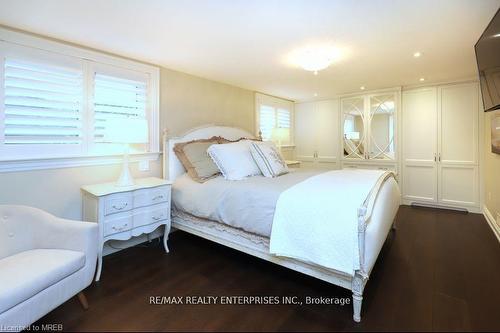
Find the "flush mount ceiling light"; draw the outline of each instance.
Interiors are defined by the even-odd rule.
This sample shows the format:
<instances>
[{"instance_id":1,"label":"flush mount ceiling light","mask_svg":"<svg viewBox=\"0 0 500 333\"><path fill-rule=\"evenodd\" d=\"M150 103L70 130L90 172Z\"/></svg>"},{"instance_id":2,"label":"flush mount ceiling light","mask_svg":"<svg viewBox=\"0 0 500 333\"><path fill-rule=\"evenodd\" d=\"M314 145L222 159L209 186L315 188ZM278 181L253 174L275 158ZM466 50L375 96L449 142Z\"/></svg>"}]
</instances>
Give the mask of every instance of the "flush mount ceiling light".
<instances>
[{"instance_id":1,"label":"flush mount ceiling light","mask_svg":"<svg viewBox=\"0 0 500 333\"><path fill-rule=\"evenodd\" d=\"M334 62L339 60L345 52L338 48L329 44L316 44L294 50L289 56L288 62L307 71L310 71L317 75L319 71L329 67Z\"/></svg>"},{"instance_id":2,"label":"flush mount ceiling light","mask_svg":"<svg viewBox=\"0 0 500 333\"><path fill-rule=\"evenodd\" d=\"M365 90L365 86L361 86L360 89L361 90Z\"/></svg>"},{"instance_id":3,"label":"flush mount ceiling light","mask_svg":"<svg viewBox=\"0 0 500 333\"><path fill-rule=\"evenodd\" d=\"M417 52L419 51L416 52L412 55L416 58L418 58L422 55L421 52Z\"/></svg>"},{"instance_id":4,"label":"flush mount ceiling light","mask_svg":"<svg viewBox=\"0 0 500 333\"><path fill-rule=\"evenodd\" d=\"M422 76L419 80L420 82L424 82L425 80L424 76L423 78Z\"/></svg>"}]
</instances>

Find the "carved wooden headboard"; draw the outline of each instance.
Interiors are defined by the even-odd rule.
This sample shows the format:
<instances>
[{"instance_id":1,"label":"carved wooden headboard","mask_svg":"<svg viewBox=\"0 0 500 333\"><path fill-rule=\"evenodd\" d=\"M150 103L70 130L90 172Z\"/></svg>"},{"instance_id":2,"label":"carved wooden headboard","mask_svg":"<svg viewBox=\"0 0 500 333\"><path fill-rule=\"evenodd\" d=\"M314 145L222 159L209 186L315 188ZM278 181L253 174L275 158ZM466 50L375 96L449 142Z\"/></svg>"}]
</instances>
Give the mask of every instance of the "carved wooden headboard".
<instances>
[{"instance_id":1,"label":"carved wooden headboard","mask_svg":"<svg viewBox=\"0 0 500 333\"><path fill-rule=\"evenodd\" d=\"M163 141L163 178L173 181L178 177L186 172L180 161L178 159L173 150L175 143L186 142L199 139L206 139L215 136L220 136L230 140L236 140L243 137L248 138L255 138L254 135L247 131L239 128L223 126L209 125L199 127L191 130L179 137L172 138L168 138L168 134L164 134Z\"/></svg>"}]
</instances>

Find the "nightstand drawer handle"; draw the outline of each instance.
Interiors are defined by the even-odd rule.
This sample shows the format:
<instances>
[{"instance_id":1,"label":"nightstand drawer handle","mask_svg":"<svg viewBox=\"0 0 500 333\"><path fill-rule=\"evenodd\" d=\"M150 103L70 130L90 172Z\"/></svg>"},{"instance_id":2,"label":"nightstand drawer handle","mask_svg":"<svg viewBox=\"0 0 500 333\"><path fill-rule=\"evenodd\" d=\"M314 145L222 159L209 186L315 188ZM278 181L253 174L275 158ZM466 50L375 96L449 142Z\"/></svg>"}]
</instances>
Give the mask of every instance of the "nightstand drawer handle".
<instances>
[{"instance_id":1,"label":"nightstand drawer handle","mask_svg":"<svg viewBox=\"0 0 500 333\"><path fill-rule=\"evenodd\" d=\"M161 218L162 220L163 215L159 215L161 216L152 216L152 219L156 221L160 220Z\"/></svg>"},{"instance_id":2,"label":"nightstand drawer handle","mask_svg":"<svg viewBox=\"0 0 500 333\"><path fill-rule=\"evenodd\" d=\"M114 226L113 225L112 230L117 231L121 231L125 229L128 225L129 224L126 224L122 226L123 227L118 228Z\"/></svg>"},{"instance_id":3,"label":"nightstand drawer handle","mask_svg":"<svg viewBox=\"0 0 500 333\"><path fill-rule=\"evenodd\" d=\"M155 196L152 200L154 201L159 200L164 198L164 196L162 195L157 195L159 196Z\"/></svg>"},{"instance_id":4,"label":"nightstand drawer handle","mask_svg":"<svg viewBox=\"0 0 500 333\"><path fill-rule=\"evenodd\" d=\"M128 203L124 203L121 207L119 207L115 205L114 205L111 207L117 210L121 210L125 209L128 205Z\"/></svg>"}]
</instances>

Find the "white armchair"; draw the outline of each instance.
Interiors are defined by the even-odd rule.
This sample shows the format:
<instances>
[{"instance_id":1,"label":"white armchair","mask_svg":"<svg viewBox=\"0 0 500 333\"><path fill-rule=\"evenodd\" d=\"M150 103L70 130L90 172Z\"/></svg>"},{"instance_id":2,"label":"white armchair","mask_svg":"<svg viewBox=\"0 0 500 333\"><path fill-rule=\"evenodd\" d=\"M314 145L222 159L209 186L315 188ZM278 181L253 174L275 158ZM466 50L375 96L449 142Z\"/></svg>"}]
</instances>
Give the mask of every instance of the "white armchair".
<instances>
[{"instance_id":1,"label":"white armchair","mask_svg":"<svg viewBox=\"0 0 500 333\"><path fill-rule=\"evenodd\" d=\"M95 272L97 255L98 228L97 224L93 223L61 219L39 209L24 206L0 205L0 330L21 330L77 294L84 309L88 306L85 297L81 291L91 284Z\"/></svg>"}]
</instances>

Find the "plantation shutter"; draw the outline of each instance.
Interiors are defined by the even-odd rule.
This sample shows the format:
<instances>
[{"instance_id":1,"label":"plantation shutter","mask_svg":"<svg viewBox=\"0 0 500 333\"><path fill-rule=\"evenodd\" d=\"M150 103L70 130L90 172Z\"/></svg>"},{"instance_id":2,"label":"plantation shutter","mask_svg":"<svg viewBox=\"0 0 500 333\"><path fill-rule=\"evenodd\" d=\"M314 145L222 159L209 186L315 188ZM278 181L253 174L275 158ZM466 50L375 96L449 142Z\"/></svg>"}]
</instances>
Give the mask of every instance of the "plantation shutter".
<instances>
[{"instance_id":1,"label":"plantation shutter","mask_svg":"<svg viewBox=\"0 0 500 333\"><path fill-rule=\"evenodd\" d=\"M4 81L5 87L4 104L5 110L4 133L4 145L17 145L66 144L78 145L82 143L83 136L82 127L82 71L75 68L66 68L50 65L7 58L4 63Z\"/></svg>"},{"instance_id":2,"label":"plantation shutter","mask_svg":"<svg viewBox=\"0 0 500 333\"><path fill-rule=\"evenodd\" d=\"M272 131L276 126L276 121L275 108L270 106L264 105L260 105L259 118L260 130L262 134L262 140L266 141L270 140L272 135Z\"/></svg>"},{"instance_id":3,"label":"plantation shutter","mask_svg":"<svg viewBox=\"0 0 500 333\"><path fill-rule=\"evenodd\" d=\"M291 122L291 118L290 111L286 109L278 109L277 112L277 127L280 128L290 128Z\"/></svg>"},{"instance_id":4,"label":"plantation shutter","mask_svg":"<svg viewBox=\"0 0 500 333\"><path fill-rule=\"evenodd\" d=\"M95 73L94 88L94 142L102 142L106 132L106 120L110 118L130 118L147 119L147 94L148 90L146 77L142 80L132 80Z\"/></svg>"},{"instance_id":5,"label":"plantation shutter","mask_svg":"<svg viewBox=\"0 0 500 333\"><path fill-rule=\"evenodd\" d=\"M260 132L261 130L263 140L267 141L272 139L272 133L274 128L291 128L291 114L288 109L276 108L271 106L265 105L260 106L259 118ZM290 141L290 137L286 142L289 143Z\"/></svg>"}]
</instances>

